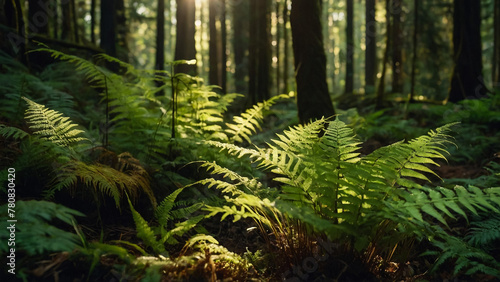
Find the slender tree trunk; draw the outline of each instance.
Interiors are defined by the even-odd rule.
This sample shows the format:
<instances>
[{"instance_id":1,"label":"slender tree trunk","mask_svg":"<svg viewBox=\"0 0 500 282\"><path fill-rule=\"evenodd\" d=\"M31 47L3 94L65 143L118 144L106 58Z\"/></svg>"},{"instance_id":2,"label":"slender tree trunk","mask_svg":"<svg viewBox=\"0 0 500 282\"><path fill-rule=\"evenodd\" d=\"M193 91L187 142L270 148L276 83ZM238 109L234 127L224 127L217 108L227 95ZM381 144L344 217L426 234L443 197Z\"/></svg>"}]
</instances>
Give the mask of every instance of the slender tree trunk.
<instances>
[{"instance_id":1,"label":"slender tree trunk","mask_svg":"<svg viewBox=\"0 0 500 282\"><path fill-rule=\"evenodd\" d=\"M402 16L403 11L402 8L402 0L393 0L392 10L391 11L393 20L392 21L392 76L393 74L392 83L392 93L403 93L403 82L402 75L403 77L402 44L402 30L401 26Z\"/></svg>"},{"instance_id":2,"label":"slender tree trunk","mask_svg":"<svg viewBox=\"0 0 500 282\"><path fill-rule=\"evenodd\" d=\"M72 20L74 36L74 42L79 43L80 41L79 29L78 24L78 16L77 14L75 0L71 0L70 2L71 4L71 8Z\"/></svg>"},{"instance_id":3,"label":"slender tree trunk","mask_svg":"<svg viewBox=\"0 0 500 282\"><path fill-rule=\"evenodd\" d=\"M233 21L233 28L235 31L233 37L233 47L235 66L235 71L234 76L236 92L239 93L248 93L248 85L245 79L248 75L248 63L247 54L249 50L248 46L249 32L248 33L249 27L249 1L232 0L234 1L232 9Z\"/></svg>"},{"instance_id":4,"label":"slender tree trunk","mask_svg":"<svg viewBox=\"0 0 500 282\"><path fill-rule=\"evenodd\" d=\"M217 29L217 25L219 14L219 5L218 0L210 0L209 3L209 32L210 36L209 45L209 84L213 85L217 85L221 86L220 67L221 58L220 53L220 49L221 39L219 30Z\"/></svg>"},{"instance_id":5,"label":"slender tree trunk","mask_svg":"<svg viewBox=\"0 0 500 282\"><path fill-rule=\"evenodd\" d=\"M326 80L326 57L323 46L323 36L321 24L321 18L322 0L292 0L291 21L294 57L297 88L297 99L298 113L300 122L304 124L323 117L329 117L335 114L332 102L330 97Z\"/></svg>"},{"instance_id":6,"label":"slender tree trunk","mask_svg":"<svg viewBox=\"0 0 500 282\"><path fill-rule=\"evenodd\" d=\"M376 67L376 33L375 4L376 0L366 0L366 6L365 39L366 44L365 55L365 93L374 93L375 89Z\"/></svg>"},{"instance_id":7,"label":"slender tree trunk","mask_svg":"<svg viewBox=\"0 0 500 282\"><path fill-rule=\"evenodd\" d=\"M96 20L96 0L92 0L91 3L90 15L91 17L91 25L90 29L91 43L96 44L95 30Z\"/></svg>"},{"instance_id":8,"label":"slender tree trunk","mask_svg":"<svg viewBox=\"0 0 500 282\"><path fill-rule=\"evenodd\" d=\"M221 2L221 20L220 18L221 26L221 82L222 92L225 93L227 92L227 63L228 59L227 52L227 37L226 14L226 0L220 0Z\"/></svg>"},{"instance_id":9,"label":"slender tree trunk","mask_svg":"<svg viewBox=\"0 0 500 282\"><path fill-rule=\"evenodd\" d=\"M500 0L495 0L494 3L494 47L492 67L492 80L493 86L496 90L500 88Z\"/></svg>"},{"instance_id":10,"label":"slender tree trunk","mask_svg":"<svg viewBox=\"0 0 500 282\"><path fill-rule=\"evenodd\" d=\"M385 80L387 69L391 39L391 25L390 6L391 0L386 0L386 45L382 62L382 68L381 75L378 86L377 90L376 101L376 108L380 109L383 105L384 96L385 90Z\"/></svg>"},{"instance_id":11,"label":"slender tree trunk","mask_svg":"<svg viewBox=\"0 0 500 282\"><path fill-rule=\"evenodd\" d=\"M484 85L482 77L482 54L480 30L481 19L480 14L480 1L458 0L454 0L453 29L453 44L455 64L448 101L455 102L470 98L480 98L484 97L487 91Z\"/></svg>"},{"instance_id":12,"label":"slender tree trunk","mask_svg":"<svg viewBox=\"0 0 500 282\"><path fill-rule=\"evenodd\" d=\"M257 88L257 100L253 102L258 102L266 100L270 98L269 83L270 85L270 68L271 60L270 56L271 52L270 35L270 0L259 0L258 2L257 19L259 20L258 31L258 54L257 61L258 59L257 76L258 81Z\"/></svg>"},{"instance_id":13,"label":"slender tree trunk","mask_svg":"<svg viewBox=\"0 0 500 282\"><path fill-rule=\"evenodd\" d=\"M176 0L177 6L176 19L177 17L176 33L175 60L191 60L196 59L195 38L195 14L196 8L194 0ZM192 75L197 75L197 69L196 65L178 65L176 68L176 72L186 73Z\"/></svg>"},{"instance_id":14,"label":"slender tree trunk","mask_svg":"<svg viewBox=\"0 0 500 282\"><path fill-rule=\"evenodd\" d=\"M71 1L64 1L61 3L62 19L62 24L61 28L62 32L61 35L61 39L70 41L74 41L74 34L72 30L72 26L71 7Z\"/></svg>"},{"instance_id":15,"label":"slender tree trunk","mask_svg":"<svg viewBox=\"0 0 500 282\"><path fill-rule=\"evenodd\" d=\"M119 59L125 62L129 62L129 53L130 53L127 40L128 40L128 26L126 16L126 9L124 0L115 0L116 8L116 27L117 41L117 45L119 49L117 51L117 55Z\"/></svg>"},{"instance_id":16,"label":"slender tree trunk","mask_svg":"<svg viewBox=\"0 0 500 282\"><path fill-rule=\"evenodd\" d=\"M345 93L348 94L353 92L354 74L354 48L353 29L353 25L354 17L353 10L354 0L347 0L346 10L346 18L347 22L346 27L346 74L345 89Z\"/></svg>"},{"instance_id":17,"label":"slender tree trunk","mask_svg":"<svg viewBox=\"0 0 500 282\"><path fill-rule=\"evenodd\" d=\"M53 25L53 37L55 38L59 38L59 18L58 5L59 5L57 0L53 0L53 4L54 6L53 10L54 14Z\"/></svg>"},{"instance_id":18,"label":"slender tree trunk","mask_svg":"<svg viewBox=\"0 0 500 282\"><path fill-rule=\"evenodd\" d=\"M250 2L249 10L250 8L249 27L249 42L250 40L249 49L249 93L248 106L254 105L256 101L257 91L257 85L258 81L257 76L257 66L258 46L257 42L258 38L258 34L257 23L258 25L257 1L261 0L254 0Z\"/></svg>"},{"instance_id":19,"label":"slender tree trunk","mask_svg":"<svg viewBox=\"0 0 500 282\"><path fill-rule=\"evenodd\" d=\"M100 47L104 50L106 54L116 57L117 52L116 51L116 7L115 0L102 0L101 3L100 31Z\"/></svg>"},{"instance_id":20,"label":"slender tree trunk","mask_svg":"<svg viewBox=\"0 0 500 282\"><path fill-rule=\"evenodd\" d=\"M280 1L276 1L275 5L276 27L276 38L275 36L276 44L275 51L276 61L276 75L275 73L276 79L275 77L276 85L276 93L280 93L281 89L281 55L281 44L280 23Z\"/></svg>"},{"instance_id":21,"label":"slender tree trunk","mask_svg":"<svg viewBox=\"0 0 500 282\"><path fill-rule=\"evenodd\" d=\"M290 48L289 37L288 26L287 28L289 16L288 1L289 0L284 0L283 13L283 19L284 23L283 23L284 51L284 68L283 75L284 93L289 93L290 91L288 83L290 65L289 67L289 59L290 57L289 52Z\"/></svg>"},{"instance_id":22,"label":"slender tree trunk","mask_svg":"<svg viewBox=\"0 0 500 282\"><path fill-rule=\"evenodd\" d=\"M413 41L413 49L412 60L411 81L411 88L410 93L409 102L412 102L414 98L415 83L416 71L417 49L418 42L417 41L418 37L419 15L419 0L414 0L414 20Z\"/></svg>"},{"instance_id":23,"label":"slender tree trunk","mask_svg":"<svg viewBox=\"0 0 500 282\"><path fill-rule=\"evenodd\" d=\"M165 0L158 0L157 5L157 17L156 22L157 26L156 45L155 68L157 70L164 70L165 60L165 14L164 16L165 10Z\"/></svg>"},{"instance_id":24,"label":"slender tree trunk","mask_svg":"<svg viewBox=\"0 0 500 282\"><path fill-rule=\"evenodd\" d=\"M22 6L19 0L13 0L5 2L6 23L10 26L16 29L16 33L7 33L6 37L13 48L14 53L17 55L19 61L28 66L28 57L26 53L27 38L25 22L24 22ZM7 39L5 43L7 44Z\"/></svg>"}]
</instances>

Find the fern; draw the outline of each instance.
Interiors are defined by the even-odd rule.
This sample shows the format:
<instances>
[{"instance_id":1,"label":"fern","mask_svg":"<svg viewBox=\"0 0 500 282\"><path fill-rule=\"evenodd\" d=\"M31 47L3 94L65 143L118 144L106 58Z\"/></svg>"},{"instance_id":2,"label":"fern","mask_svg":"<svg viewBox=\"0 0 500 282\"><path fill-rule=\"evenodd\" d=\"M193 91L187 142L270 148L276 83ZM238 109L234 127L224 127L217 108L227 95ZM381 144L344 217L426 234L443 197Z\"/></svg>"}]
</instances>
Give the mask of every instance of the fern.
<instances>
[{"instance_id":1,"label":"fern","mask_svg":"<svg viewBox=\"0 0 500 282\"><path fill-rule=\"evenodd\" d=\"M31 256L45 253L65 251L72 251L77 247L78 237L74 234L60 228L60 222L64 223L67 227L73 225L75 216L85 216L79 212L51 202L30 200L32 201L17 201L15 209L17 222L15 223L16 233L16 249L22 250ZM1 216L2 228L4 231L8 227L7 216L7 204L1 207L2 212ZM2 232L0 236L3 242L8 242L9 232ZM0 251L5 254L8 250L9 246L5 243L0 247Z\"/></svg>"},{"instance_id":2,"label":"fern","mask_svg":"<svg viewBox=\"0 0 500 282\"><path fill-rule=\"evenodd\" d=\"M176 199L179 194L185 188L179 188L173 192L162 201L155 213L155 218L159 221L159 226L155 227L150 227L146 221L142 217L134 208L130 200L128 200L136 227L138 237L143 240L146 245L152 249L154 253L168 256L168 253L165 248L165 244L179 244L175 237L178 236L182 236L189 231L197 226L197 225L204 217L203 215L193 216L182 222L176 223L174 228L170 228L167 224L173 220L183 218L191 215L202 207L202 203L197 203L185 208L171 210L180 203L176 203Z\"/></svg>"},{"instance_id":3,"label":"fern","mask_svg":"<svg viewBox=\"0 0 500 282\"><path fill-rule=\"evenodd\" d=\"M243 140L248 141L246 142L251 143L250 136L254 133L261 129L260 124L264 117L263 111L267 110L280 99L291 98L287 95L283 94L281 95L275 96L266 101L258 103L251 108L247 109L241 116L235 116L233 119L233 123L226 123L227 128L225 131L230 137L230 141L237 142L243 142Z\"/></svg>"},{"instance_id":4,"label":"fern","mask_svg":"<svg viewBox=\"0 0 500 282\"><path fill-rule=\"evenodd\" d=\"M88 141L88 139L80 136L84 131L74 128L79 126L72 123L68 117L64 117L61 113L49 109L24 97L22 98L28 103L28 107L25 118L31 124L30 128L34 130L34 134L41 135L43 139L48 140L60 146L65 147L71 146L74 143L78 143L82 141Z\"/></svg>"},{"instance_id":5,"label":"fern","mask_svg":"<svg viewBox=\"0 0 500 282\"><path fill-rule=\"evenodd\" d=\"M485 214L481 213L481 216L476 218L471 224L471 227L465 237L466 242L471 245L479 248L489 250L494 249L494 242L500 240L500 213L490 214Z\"/></svg>"}]
</instances>

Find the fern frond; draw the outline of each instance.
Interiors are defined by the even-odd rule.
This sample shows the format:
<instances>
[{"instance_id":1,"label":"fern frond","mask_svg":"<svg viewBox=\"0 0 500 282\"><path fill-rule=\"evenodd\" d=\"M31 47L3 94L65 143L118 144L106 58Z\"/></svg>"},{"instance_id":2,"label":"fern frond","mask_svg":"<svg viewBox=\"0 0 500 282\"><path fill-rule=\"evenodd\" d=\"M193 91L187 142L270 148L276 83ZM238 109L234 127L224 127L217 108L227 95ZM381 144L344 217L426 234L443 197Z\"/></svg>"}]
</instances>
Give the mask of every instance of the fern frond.
<instances>
[{"instance_id":1,"label":"fern frond","mask_svg":"<svg viewBox=\"0 0 500 282\"><path fill-rule=\"evenodd\" d=\"M495 242L500 240L500 213L493 214L489 213L485 216L481 216L478 220L471 222L471 226L472 226L465 237L466 240L470 245L484 249L492 248Z\"/></svg>"},{"instance_id":2,"label":"fern frond","mask_svg":"<svg viewBox=\"0 0 500 282\"><path fill-rule=\"evenodd\" d=\"M73 123L68 117L64 117L61 113L47 108L24 97L22 98L27 102L28 106L25 117L30 124L30 128L34 130L34 134L41 135L43 139L48 140L60 146L65 147L71 146L74 143L78 143L82 141L88 141L88 139L79 135L85 131L74 128L79 126Z\"/></svg>"},{"instance_id":3,"label":"fern frond","mask_svg":"<svg viewBox=\"0 0 500 282\"><path fill-rule=\"evenodd\" d=\"M261 129L260 123L261 123L264 117L264 111L267 110L279 100L279 99L290 98L288 95L283 94L271 98L266 101L258 103L251 108L248 109L243 113L239 116L235 116L232 123L225 123L228 128L224 131L230 136L230 141L235 142L243 142L243 140L248 141L246 142L251 143L250 136L256 132Z\"/></svg>"},{"instance_id":4,"label":"fern frond","mask_svg":"<svg viewBox=\"0 0 500 282\"><path fill-rule=\"evenodd\" d=\"M19 221L15 224L16 232L16 248L24 251L30 256L49 252L72 251L78 244L78 238L75 234L59 229L53 221L57 219L69 226L72 226L75 216L85 216L77 211L52 202L30 200L32 201L16 201L16 219ZM4 231L7 227L7 205L0 207L4 211L0 217L2 219L0 224ZM3 242L7 242L9 233L3 231L0 236ZM5 246L0 246L0 251L7 253L8 244L2 244Z\"/></svg>"},{"instance_id":5,"label":"fern frond","mask_svg":"<svg viewBox=\"0 0 500 282\"><path fill-rule=\"evenodd\" d=\"M0 124L0 135L1 135L6 138L12 138L18 140L23 139L28 136L29 136L29 134L23 130L15 127L11 127Z\"/></svg>"},{"instance_id":6,"label":"fern frond","mask_svg":"<svg viewBox=\"0 0 500 282\"><path fill-rule=\"evenodd\" d=\"M157 239L155 234L146 221L142 217L134 208L129 198L127 198L129 205L136 227L137 233L137 237L143 240L145 244L153 249L156 253L161 254L165 254L166 252L164 245Z\"/></svg>"},{"instance_id":7,"label":"fern frond","mask_svg":"<svg viewBox=\"0 0 500 282\"><path fill-rule=\"evenodd\" d=\"M431 243L440 249L440 252L427 252L424 254L439 255L432 269L434 271L446 261L450 259L455 259L454 274L456 275L463 271L467 275L471 275L479 273L490 275L500 279L500 263L495 260L492 256L479 249L475 248L456 237L450 236L445 236L445 239L441 240L435 240Z\"/></svg>"},{"instance_id":8,"label":"fern frond","mask_svg":"<svg viewBox=\"0 0 500 282\"><path fill-rule=\"evenodd\" d=\"M85 186L94 188L93 193L98 192L109 196L113 198L117 208L121 208L121 202L124 192L135 200L140 192L145 192L148 196L155 207L156 201L150 187L148 176L134 169L122 171L116 169L102 164L88 164L78 161L71 161L59 167L57 177L55 180L56 184L47 192L49 195L64 188L74 190L80 180Z\"/></svg>"}]
</instances>

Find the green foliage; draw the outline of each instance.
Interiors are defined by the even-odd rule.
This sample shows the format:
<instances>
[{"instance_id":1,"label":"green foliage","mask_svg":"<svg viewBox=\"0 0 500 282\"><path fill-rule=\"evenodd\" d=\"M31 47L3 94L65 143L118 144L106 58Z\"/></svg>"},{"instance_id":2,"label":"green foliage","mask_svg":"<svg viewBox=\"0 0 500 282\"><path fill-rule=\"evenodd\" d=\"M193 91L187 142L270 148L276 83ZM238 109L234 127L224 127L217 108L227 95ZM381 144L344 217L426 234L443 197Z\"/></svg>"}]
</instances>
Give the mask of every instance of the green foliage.
<instances>
[{"instance_id":1,"label":"green foliage","mask_svg":"<svg viewBox=\"0 0 500 282\"><path fill-rule=\"evenodd\" d=\"M497 211L500 200L500 188L480 189L471 185L468 189L458 186L453 189L423 187L420 182L430 182L426 174L436 175L429 167L437 164L436 159L445 159L446 146L450 144L448 132L453 124L446 125L408 142L399 142L381 148L366 156L361 156L356 152L360 145L351 129L339 120L329 121L322 119L305 126L296 126L282 133L265 148L250 149L214 142L210 143L227 151L238 158L248 157L254 160L260 168L267 169L277 175L273 180L282 184L277 188L278 194L273 197L259 197L259 190L268 189L256 180L241 177L237 173L210 163L204 164L215 174L228 180L208 179L197 182L208 187L215 187L223 192L227 204L220 207L206 207L211 216L222 212L223 218L234 215L234 220L246 217L254 218L258 223L274 231L277 238L291 236L283 226L288 226L293 229L299 228L295 220L306 224L310 228L301 228L305 234L296 236L311 236L310 232L323 234L348 246L354 252L368 255L364 260L371 264L375 252L390 260L398 244L410 238L429 239L439 236L444 240L449 240L447 233L437 231L441 229L436 221L447 227L449 219L456 219L456 215L466 218L468 214L477 214L478 210L485 211ZM481 268L472 268L475 272Z\"/></svg>"},{"instance_id":2,"label":"green foliage","mask_svg":"<svg viewBox=\"0 0 500 282\"><path fill-rule=\"evenodd\" d=\"M79 126L72 123L69 117L64 117L63 114L53 110L48 109L44 106L34 102L24 97L22 98L28 103L28 109L26 110L25 119L31 124L30 127L33 131L33 134L41 135L41 138L48 140L62 147L67 147L75 143L83 141L88 141L88 139L82 137L79 135L85 131L74 128Z\"/></svg>"},{"instance_id":3,"label":"green foliage","mask_svg":"<svg viewBox=\"0 0 500 282\"><path fill-rule=\"evenodd\" d=\"M176 236L182 236L195 227L203 219L203 215L193 216L191 215L203 206L199 202L188 207L172 210L176 205L175 201L180 192L182 192L183 188L179 188L172 193L163 200L158 207L155 214L155 218L158 220L159 226L155 227L150 227L144 219L134 208L129 198L129 204L137 230L137 235L145 244L147 246L152 249L154 253L168 256L168 253L165 248L165 244L177 244ZM192 216L184 221L175 224L175 227L171 228L168 225L169 221L180 219L190 216Z\"/></svg>"},{"instance_id":4,"label":"green foliage","mask_svg":"<svg viewBox=\"0 0 500 282\"><path fill-rule=\"evenodd\" d=\"M78 243L78 238L75 234L61 229L61 222L67 227L74 225L74 216L85 216L79 212L55 203L44 201L16 201L15 208L9 209L15 211L15 219L18 221L14 223L16 230L15 245L11 245L12 248L25 251L29 256L53 252L57 252L66 251L70 252L75 249ZM6 230L9 225L8 208L6 204L0 207L2 212L1 216L2 230ZM9 246L7 243L9 238L9 232L1 232L0 236L5 244L2 244L0 251L4 254L8 252Z\"/></svg>"}]
</instances>

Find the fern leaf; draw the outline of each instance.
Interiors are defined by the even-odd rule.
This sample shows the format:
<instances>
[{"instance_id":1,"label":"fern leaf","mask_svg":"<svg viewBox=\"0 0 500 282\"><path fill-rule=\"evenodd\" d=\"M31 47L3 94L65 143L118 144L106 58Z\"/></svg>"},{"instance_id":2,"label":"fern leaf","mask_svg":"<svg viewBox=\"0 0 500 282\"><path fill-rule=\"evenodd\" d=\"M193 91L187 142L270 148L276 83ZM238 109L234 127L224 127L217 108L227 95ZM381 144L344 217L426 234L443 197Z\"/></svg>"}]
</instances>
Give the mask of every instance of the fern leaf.
<instances>
[{"instance_id":1,"label":"fern leaf","mask_svg":"<svg viewBox=\"0 0 500 282\"><path fill-rule=\"evenodd\" d=\"M68 117L63 117L61 113L48 109L44 106L36 103L24 97L22 98L27 102L28 106L25 117L31 124L30 127L34 130L34 134L39 134L43 138L52 142L60 146L65 147L72 145L81 141L87 141L89 139L78 136L85 131L74 128L79 126L72 123Z\"/></svg>"},{"instance_id":2,"label":"fern leaf","mask_svg":"<svg viewBox=\"0 0 500 282\"><path fill-rule=\"evenodd\" d=\"M158 254L162 254L166 253L165 247L161 242L157 240L156 236L153 231L148 224L142 217L134 208L129 198L128 201L135 225L136 225L137 235L140 239L142 239L146 245L150 247Z\"/></svg>"}]
</instances>

